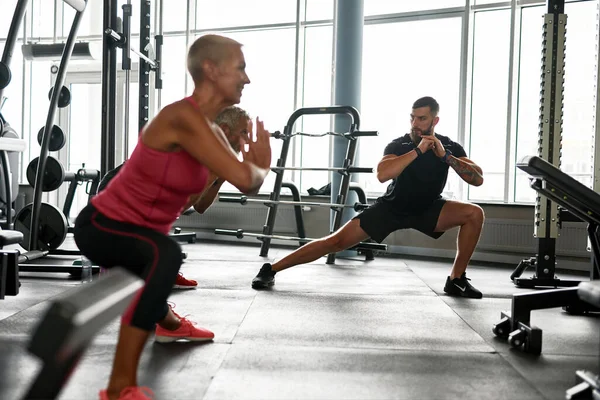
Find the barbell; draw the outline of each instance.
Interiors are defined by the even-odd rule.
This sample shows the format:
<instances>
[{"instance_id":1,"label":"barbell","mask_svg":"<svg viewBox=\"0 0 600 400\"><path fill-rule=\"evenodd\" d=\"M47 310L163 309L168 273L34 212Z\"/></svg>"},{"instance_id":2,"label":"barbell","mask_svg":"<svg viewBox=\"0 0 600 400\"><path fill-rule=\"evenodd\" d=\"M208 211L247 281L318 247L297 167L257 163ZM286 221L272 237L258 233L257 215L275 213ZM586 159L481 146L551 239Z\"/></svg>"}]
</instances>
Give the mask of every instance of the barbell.
<instances>
[{"instance_id":1,"label":"barbell","mask_svg":"<svg viewBox=\"0 0 600 400\"><path fill-rule=\"evenodd\" d=\"M272 172L273 171L289 170L296 171L330 171L342 173L342 174L347 173L373 173L373 168L363 167L302 167L271 167Z\"/></svg>"},{"instance_id":2,"label":"barbell","mask_svg":"<svg viewBox=\"0 0 600 400\"><path fill-rule=\"evenodd\" d=\"M307 243L317 239L285 236L279 235L269 235L254 233L248 233L241 229L234 230L220 229L215 229L214 233L219 235L234 236L239 239L241 239L245 236L251 237L255 237L259 240L267 239L295 241ZM356 245L349 248L350 249L379 250L387 251L387 245L383 244L375 243L361 242Z\"/></svg>"},{"instance_id":3,"label":"barbell","mask_svg":"<svg viewBox=\"0 0 600 400\"><path fill-rule=\"evenodd\" d=\"M246 205L248 203L261 203L267 205L273 205L277 204L305 206L318 206L336 208L351 208L358 212L363 210L369 207L369 205L356 202L354 205L347 205L331 203L310 202L304 201L295 201L271 200L251 199L244 195L240 197L220 196L219 201L223 202L234 203L238 203L242 205Z\"/></svg>"}]
</instances>

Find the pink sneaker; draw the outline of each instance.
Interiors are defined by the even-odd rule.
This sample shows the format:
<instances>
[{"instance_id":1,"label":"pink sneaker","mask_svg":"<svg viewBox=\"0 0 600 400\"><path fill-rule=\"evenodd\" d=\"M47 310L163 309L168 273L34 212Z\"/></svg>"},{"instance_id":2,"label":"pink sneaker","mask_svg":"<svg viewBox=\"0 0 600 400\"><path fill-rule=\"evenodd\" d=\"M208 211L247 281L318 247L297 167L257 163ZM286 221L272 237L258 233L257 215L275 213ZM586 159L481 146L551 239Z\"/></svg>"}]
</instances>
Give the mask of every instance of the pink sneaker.
<instances>
[{"instance_id":1,"label":"pink sneaker","mask_svg":"<svg viewBox=\"0 0 600 400\"><path fill-rule=\"evenodd\" d=\"M147 387L125 387L121 392L117 400L152 400L153 392ZM107 390L103 390L99 392L100 400L109 400Z\"/></svg>"},{"instance_id":2,"label":"pink sneaker","mask_svg":"<svg viewBox=\"0 0 600 400\"><path fill-rule=\"evenodd\" d=\"M175 330L168 330L157 325L155 333L155 340L160 343L168 343L180 340L195 341L211 341L214 337L214 333L206 329L195 326L193 322L184 317L182 317L173 311L173 307L169 306L176 316L181 320L181 324L179 328Z\"/></svg>"},{"instance_id":3,"label":"pink sneaker","mask_svg":"<svg viewBox=\"0 0 600 400\"><path fill-rule=\"evenodd\" d=\"M174 285L174 289L187 290L196 288L198 284L197 281L190 279L185 278L182 274L183 273L179 273L176 279L176 281Z\"/></svg>"}]
</instances>

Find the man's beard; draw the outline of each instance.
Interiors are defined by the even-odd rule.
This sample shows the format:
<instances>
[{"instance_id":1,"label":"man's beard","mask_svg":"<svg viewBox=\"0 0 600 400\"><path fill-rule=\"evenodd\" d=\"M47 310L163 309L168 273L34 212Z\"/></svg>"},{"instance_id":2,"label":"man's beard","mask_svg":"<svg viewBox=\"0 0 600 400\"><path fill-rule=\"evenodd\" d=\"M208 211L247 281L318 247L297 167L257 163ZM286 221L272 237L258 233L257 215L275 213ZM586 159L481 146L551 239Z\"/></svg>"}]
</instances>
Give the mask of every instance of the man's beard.
<instances>
[{"instance_id":1,"label":"man's beard","mask_svg":"<svg viewBox=\"0 0 600 400\"><path fill-rule=\"evenodd\" d=\"M433 125L433 121L430 126L427 130L423 131L419 129L415 130L414 128L412 129L410 134L413 141L417 144L419 144L422 139L421 140L421 135L422 135L426 136L431 134L432 129Z\"/></svg>"}]
</instances>

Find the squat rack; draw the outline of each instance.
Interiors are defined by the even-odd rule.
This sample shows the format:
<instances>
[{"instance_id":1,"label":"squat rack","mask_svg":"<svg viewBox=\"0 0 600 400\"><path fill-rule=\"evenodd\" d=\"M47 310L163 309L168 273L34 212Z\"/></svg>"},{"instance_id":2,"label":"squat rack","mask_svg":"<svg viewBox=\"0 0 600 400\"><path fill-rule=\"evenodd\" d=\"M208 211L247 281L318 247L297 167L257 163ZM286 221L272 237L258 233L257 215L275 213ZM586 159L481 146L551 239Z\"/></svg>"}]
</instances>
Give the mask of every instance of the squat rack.
<instances>
[{"instance_id":1,"label":"squat rack","mask_svg":"<svg viewBox=\"0 0 600 400\"><path fill-rule=\"evenodd\" d=\"M250 199L246 196L236 197L221 196L218 201L239 203L244 205L250 202L261 203L268 207L266 222L261 233L247 233L240 229L236 230L216 229L215 234L234 236L240 239L246 236L255 237L262 242L260 253L260 257L267 257L272 239L299 241L301 246L314 239L304 238L304 231L300 232L300 228L303 224L298 213L299 206L304 205L322 206L329 207L335 214L333 224L330 229L330 233L337 231L341 225L344 208L352 208L356 211L360 211L367 207L366 198L361 196L362 204L346 205L348 194L351 188L360 194L362 190L351 184L351 173L373 173L372 168L354 167L354 163L359 136L378 136L378 131L360 131L360 113L356 108L349 106L331 106L329 107L300 108L291 115L282 133L278 131L273 133L271 137L283 140L281 154L276 166L270 169L276 174L274 186L268 200ZM324 135L311 135L293 132L294 125L299 118L305 115L334 115L338 114L347 115L351 118L349 131L343 134L335 133L327 133L344 137L348 142L345 159L342 167L309 168L295 167L285 167L291 140L295 135L316 136ZM297 170L328 171L340 173L342 178L338 196L335 203L304 202L294 196L294 201L284 201L280 200L281 187L289 187L289 182L284 185L283 178L285 170ZM278 235L273 235L277 211L279 205L293 205L296 210L296 218L300 237L293 237ZM366 251L367 259L373 259L372 250L387 250L387 245L370 242L363 242L352 248ZM335 264L335 254L329 254L327 258L327 264Z\"/></svg>"},{"instance_id":2,"label":"squat rack","mask_svg":"<svg viewBox=\"0 0 600 400\"><path fill-rule=\"evenodd\" d=\"M152 60L150 37L151 15L151 0L140 0L140 33L139 50L131 47L131 23L132 11L131 0L122 6L123 12L123 19L118 18L118 0L104 0L103 17L102 99L101 136L101 176L105 176L108 171L115 168L116 128L117 58L117 48L122 48L122 70L126 71L124 142L124 154L126 159L128 152L128 132L129 96L131 61L131 53L135 54L140 58L139 71L139 93L138 120L139 132L146 125L150 116L150 72L155 72L154 88L158 90L162 89L161 66L163 37L161 23L159 34L154 36L156 58ZM162 0L159 0L159 13L162 14Z\"/></svg>"}]
</instances>

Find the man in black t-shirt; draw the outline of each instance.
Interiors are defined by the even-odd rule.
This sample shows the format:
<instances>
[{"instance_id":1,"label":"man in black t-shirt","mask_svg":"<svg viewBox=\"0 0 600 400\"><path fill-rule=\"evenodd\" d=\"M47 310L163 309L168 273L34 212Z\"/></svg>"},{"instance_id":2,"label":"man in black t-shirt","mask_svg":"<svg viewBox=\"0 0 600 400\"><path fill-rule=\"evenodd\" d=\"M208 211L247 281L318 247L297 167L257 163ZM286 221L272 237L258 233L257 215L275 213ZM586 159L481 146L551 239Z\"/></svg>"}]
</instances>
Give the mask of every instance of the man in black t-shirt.
<instances>
[{"instance_id":1,"label":"man in black t-shirt","mask_svg":"<svg viewBox=\"0 0 600 400\"><path fill-rule=\"evenodd\" d=\"M448 229L459 227L456 256L451 272L446 281L444 291L450 295L481 299L482 293L470 284L465 272L469 261L479 240L484 221L483 209L475 204L444 199L441 195L446 183L450 166L468 184L479 186L483 183L482 170L468 158L462 146L446 137L435 133L434 129L439 121L439 106L436 100L430 97L424 97L414 102L411 117L411 132L389 143L384 151L384 155L377 167L377 178L381 183L392 180L385 194L376 200L374 204L355 217L336 232L324 238L310 242L274 264L265 263L252 282L252 288L261 289L273 286L275 273L296 265L311 262L324 255L341 251L353 246L369 237L380 243L395 230L413 228L437 240Z\"/></svg>"}]
</instances>

